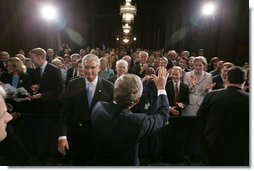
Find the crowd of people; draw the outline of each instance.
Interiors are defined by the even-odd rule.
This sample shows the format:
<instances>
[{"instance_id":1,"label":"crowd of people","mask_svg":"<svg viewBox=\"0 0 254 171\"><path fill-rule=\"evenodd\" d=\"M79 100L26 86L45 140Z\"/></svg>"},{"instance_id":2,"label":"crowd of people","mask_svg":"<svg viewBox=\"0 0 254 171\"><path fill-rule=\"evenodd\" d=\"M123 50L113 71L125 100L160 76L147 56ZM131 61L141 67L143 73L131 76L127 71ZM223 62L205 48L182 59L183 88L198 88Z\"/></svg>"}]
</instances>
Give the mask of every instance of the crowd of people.
<instances>
[{"instance_id":1,"label":"crowd of people","mask_svg":"<svg viewBox=\"0 0 254 171\"><path fill-rule=\"evenodd\" d=\"M12 58L7 51L0 51L0 112L1 129L0 142L0 149L9 145L4 142L6 138L6 124L10 126L13 121L22 117L22 113L29 113L56 116L58 120L58 143L56 149L64 156L68 156L74 166L121 165L140 165L139 158L148 158L152 160L160 159L171 162L181 162L185 160L201 160L208 165L249 165L249 78L249 65L235 66L232 61L224 61L218 57L214 57L208 62L202 51L195 55L186 50L178 53L174 50L165 51L163 50L151 51L144 49L137 49L129 53L123 49L108 49L104 50L87 48L81 49L78 53L73 52L69 46L58 54L52 49L33 48L28 54L21 50ZM191 126L192 132L178 132L182 135L170 134L170 118L182 118L195 117L197 121ZM179 142L178 147L181 151L176 152L167 147L172 142L172 136L174 141ZM18 136L15 136L23 152L28 156ZM186 147L186 138L195 139L188 144L190 148ZM25 163L16 163L20 165L29 165L28 159ZM14 129L10 134L16 134Z\"/></svg>"}]
</instances>

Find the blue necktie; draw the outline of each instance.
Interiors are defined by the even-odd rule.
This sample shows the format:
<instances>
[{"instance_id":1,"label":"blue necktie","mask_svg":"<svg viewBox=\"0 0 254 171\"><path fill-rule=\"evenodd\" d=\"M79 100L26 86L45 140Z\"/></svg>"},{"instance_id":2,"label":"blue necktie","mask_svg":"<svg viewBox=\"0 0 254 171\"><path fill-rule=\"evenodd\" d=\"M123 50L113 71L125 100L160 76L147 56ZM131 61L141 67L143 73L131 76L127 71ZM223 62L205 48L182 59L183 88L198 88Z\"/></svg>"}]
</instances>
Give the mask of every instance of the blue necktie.
<instances>
[{"instance_id":1,"label":"blue necktie","mask_svg":"<svg viewBox=\"0 0 254 171\"><path fill-rule=\"evenodd\" d=\"M91 104L93 97L93 92L92 94L93 90L93 85L90 81L90 83L88 83L88 85L86 89L87 93L87 98L89 106L90 108Z\"/></svg>"}]
</instances>

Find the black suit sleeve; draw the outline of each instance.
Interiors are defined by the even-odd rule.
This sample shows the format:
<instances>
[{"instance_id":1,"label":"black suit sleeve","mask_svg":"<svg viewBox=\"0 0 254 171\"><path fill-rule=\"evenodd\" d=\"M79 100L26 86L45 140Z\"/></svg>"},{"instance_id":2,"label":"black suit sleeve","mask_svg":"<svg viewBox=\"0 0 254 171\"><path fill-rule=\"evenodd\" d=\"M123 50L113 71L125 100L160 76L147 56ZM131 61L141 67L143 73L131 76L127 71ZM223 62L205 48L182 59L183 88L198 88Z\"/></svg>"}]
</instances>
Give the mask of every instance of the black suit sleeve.
<instances>
[{"instance_id":1,"label":"black suit sleeve","mask_svg":"<svg viewBox=\"0 0 254 171\"><path fill-rule=\"evenodd\" d=\"M197 112L197 117L201 119L206 119L208 114L209 108L209 103L212 97L216 92L217 91L213 91L209 93L205 96L205 97L200 106Z\"/></svg>"},{"instance_id":2,"label":"black suit sleeve","mask_svg":"<svg viewBox=\"0 0 254 171\"><path fill-rule=\"evenodd\" d=\"M168 120L169 116L169 105L168 100L166 95L159 95L157 101L157 107L154 113L154 114L147 116L149 115L145 115L145 116L142 121L143 122L142 125L140 136L141 137L152 134L153 133L163 127Z\"/></svg>"},{"instance_id":3,"label":"black suit sleeve","mask_svg":"<svg viewBox=\"0 0 254 171\"><path fill-rule=\"evenodd\" d=\"M50 84L50 87L45 85L45 91L42 92L42 96L41 99L45 101L49 101L53 99L60 99L63 91L63 82L60 70L56 69L53 69L51 70L47 73L51 75L50 76L46 75L51 78L50 79L46 81L45 80L45 84ZM50 83L48 82L49 80L50 82Z\"/></svg>"}]
</instances>

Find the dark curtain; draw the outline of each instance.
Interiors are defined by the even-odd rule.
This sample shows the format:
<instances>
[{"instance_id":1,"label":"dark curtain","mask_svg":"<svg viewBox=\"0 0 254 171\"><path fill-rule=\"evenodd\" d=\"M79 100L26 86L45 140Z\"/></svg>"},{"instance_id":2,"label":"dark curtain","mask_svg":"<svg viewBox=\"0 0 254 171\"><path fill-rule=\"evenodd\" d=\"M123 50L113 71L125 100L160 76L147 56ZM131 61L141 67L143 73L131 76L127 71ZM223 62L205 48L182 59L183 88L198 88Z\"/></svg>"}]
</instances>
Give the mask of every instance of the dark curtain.
<instances>
[{"instance_id":1,"label":"dark curtain","mask_svg":"<svg viewBox=\"0 0 254 171\"><path fill-rule=\"evenodd\" d=\"M202 16L200 12L202 4L205 0L192 0L188 1L182 0L133 0L131 4L136 4L137 8L137 15L132 26L132 34L138 39L134 42L136 47L152 49L159 49L164 48L167 50L174 49L178 51L187 50L191 52L197 53L198 49L205 49L205 55L208 59L214 56L217 56L225 60L231 61L236 64L241 65L249 59L249 12L248 1L234 0L214 0L217 5L216 15L209 17ZM119 13L120 4L124 4L124 0L71 0L55 0L47 1L53 3L58 8L59 16L58 20L53 22L49 22L42 19L39 15L39 7L43 5L45 1L37 0L10 0L6 1L0 1L0 50L4 50L10 52L12 56L21 48L27 52L35 47L52 48L58 51L62 43L68 43L75 53L81 48L89 46L93 48L105 46L111 48L120 46L116 39L122 33L121 22L121 17Z\"/></svg>"}]
</instances>

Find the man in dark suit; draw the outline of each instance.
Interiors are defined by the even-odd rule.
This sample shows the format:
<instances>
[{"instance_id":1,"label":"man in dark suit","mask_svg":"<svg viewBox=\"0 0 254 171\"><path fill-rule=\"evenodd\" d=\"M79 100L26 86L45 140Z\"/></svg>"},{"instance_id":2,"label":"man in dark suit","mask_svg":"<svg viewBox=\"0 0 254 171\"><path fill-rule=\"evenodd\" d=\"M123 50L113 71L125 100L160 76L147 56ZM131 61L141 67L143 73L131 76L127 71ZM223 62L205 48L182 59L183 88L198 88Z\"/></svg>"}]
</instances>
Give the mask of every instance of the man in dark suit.
<instances>
[{"instance_id":1,"label":"man in dark suit","mask_svg":"<svg viewBox=\"0 0 254 171\"><path fill-rule=\"evenodd\" d=\"M80 58L81 60L81 56L77 53L75 53L70 56L72 64L72 67L67 70L67 73L65 83L65 87L66 89L71 78L78 76L77 66L77 62Z\"/></svg>"},{"instance_id":2,"label":"man in dark suit","mask_svg":"<svg viewBox=\"0 0 254 171\"><path fill-rule=\"evenodd\" d=\"M176 62L177 56L177 54L175 50L171 50L169 51L168 51L166 56L168 60L167 67L168 70L174 66L178 65L177 64Z\"/></svg>"},{"instance_id":3,"label":"man in dark suit","mask_svg":"<svg viewBox=\"0 0 254 171\"><path fill-rule=\"evenodd\" d=\"M180 116L181 114L182 109L187 105L189 104L189 89L187 85L182 82L181 83L182 72L183 72L181 68L178 66L174 66L173 68L172 66L171 76L171 80L168 81L166 87L166 89L168 96L169 103L171 108L170 109L170 115L175 116Z\"/></svg>"},{"instance_id":4,"label":"man in dark suit","mask_svg":"<svg viewBox=\"0 0 254 171\"><path fill-rule=\"evenodd\" d=\"M1 51L0 54L0 78L2 74L2 73L7 72L7 61L10 57L9 53L5 51Z\"/></svg>"},{"instance_id":5,"label":"man in dark suit","mask_svg":"<svg viewBox=\"0 0 254 171\"><path fill-rule=\"evenodd\" d=\"M218 89L225 88L226 81L227 77L227 73L230 67L231 69L231 67L235 65L229 62L225 62L222 66L220 70L220 74L213 77L213 83L216 83L214 87L213 86L213 90Z\"/></svg>"},{"instance_id":6,"label":"man in dark suit","mask_svg":"<svg viewBox=\"0 0 254 171\"><path fill-rule=\"evenodd\" d=\"M142 81L137 75L131 74L127 74L123 75L116 80L114 87L114 102L110 103L106 102L101 102L97 103L92 112L91 118L93 139L94 141L95 151L92 165L139 165L138 152L138 145L142 138L146 137L157 131L165 125L169 116L169 107L165 89L166 82L168 75L166 68L161 68L157 77L153 74L153 78L158 90L157 107L153 114L149 115L142 113L132 113L130 109L137 104L142 94Z\"/></svg>"},{"instance_id":7,"label":"man in dark suit","mask_svg":"<svg viewBox=\"0 0 254 171\"><path fill-rule=\"evenodd\" d=\"M66 155L66 150L70 150L70 156L73 161L73 165L77 166L80 165L89 165L93 151L93 147L91 141L91 122L90 124L91 116L91 112L93 107L97 101L104 101L111 102L113 99L113 84L105 79L98 77L98 73L100 69L100 62L98 56L91 54L89 54L82 58L84 69L85 78L83 77L71 80L66 90L64 100L64 106L60 118L60 130L58 144L58 150L61 154Z\"/></svg>"},{"instance_id":8,"label":"man in dark suit","mask_svg":"<svg viewBox=\"0 0 254 171\"><path fill-rule=\"evenodd\" d=\"M175 122L164 127L161 133L161 154L163 158L163 160L165 160L169 162L182 162L184 161L185 149L187 138L188 133L187 126L185 130L185 128L180 128L183 127L177 123L180 123L175 121ZM189 104L189 89L187 85L182 82L181 81L183 71L181 67L177 66L173 66L171 72L171 80L168 80L166 87L166 91L168 95L168 98L170 106L170 115L176 117L181 116L181 112L185 106Z\"/></svg>"},{"instance_id":9,"label":"man in dark suit","mask_svg":"<svg viewBox=\"0 0 254 171\"><path fill-rule=\"evenodd\" d=\"M147 62L149 54L145 51L140 51L138 57L139 55L139 62L135 64L131 69L130 67L130 73L138 75L141 78L143 78L146 74L147 69L148 71L149 66Z\"/></svg>"},{"instance_id":10,"label":"man in dark suit","mask_svg":"<svg viewBox=\"0 0 254 171\"><path fill-rule=\"evenodd\" d=\"M13 115L9 113L8 112L6 104L4 98L6 97L6 93L4 89L0 85L0 165L17 166L31 165L33 163L29 163L30 157L30 156L25 148L25 147L18 135L15 132L12 126L10 123L13 119Z\"/></svg>"},{"instance_id":11,"label":"man in dark suit","mask_svg":"<svg viewBox=\"0 0 254 171\"><path fill-rule=\"evenodd\" d=\"M58 69L54 66L46 61L46 52L44 49L40 48L36 48L30 51L30 57L32 61L33 61L37 68L31 73L31 80L33 85L39 85L39 90L35 94L31 96L31 98L34 102L35 108L35 112L42 113L54 114L58 114L61 106L61 101L63 90L63 83L61 73L59 69Z\"/></svg>"},{"instance_id":12,"label":"man in dark suit","mask_svg":"<svg viewBox=\"0 0 254 171\"><path fill-rule=\"evenodd\" d=\"M203 135L201 141L201 145L208 158L209 165L223 166L244 165L249 165L249 94L243 91L243 86L246 80L246 71L239 67L235 66L228 70L227 83L227 88L213 91L207 94L204 99L196 115L205 121L205 125Z\"/></svg>"},{"instance_id":13,"label":"man in dark suit","mask_svg":"<svg viewBox=\"0 0 254 171\"><path fill-rule=\"evenodd\" d=\"M46 56L46 60L50 63L54 60L55 56L55 51L52 49L51 48L47 49L47 50L46 54L47 52Z\"/></svg>"},{"instance_id":14,"label":"man in dark suit","mask_svg":"<svg viewBox=\"0 0 254 171\"><path fill-rule=\"evenodd\" d=\"M114 76L108 79L108 80L114 84L118 77L120 77L122 75L127 73L128 71L128 62L125 60L121 59L117 61L116 64L116 70L117 74Z\"/></svg>"}]
</instances>

